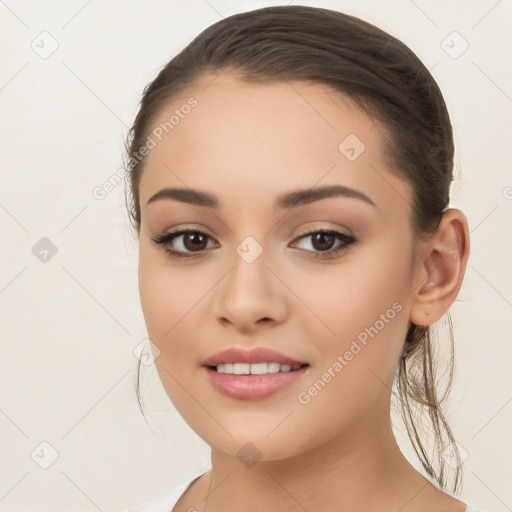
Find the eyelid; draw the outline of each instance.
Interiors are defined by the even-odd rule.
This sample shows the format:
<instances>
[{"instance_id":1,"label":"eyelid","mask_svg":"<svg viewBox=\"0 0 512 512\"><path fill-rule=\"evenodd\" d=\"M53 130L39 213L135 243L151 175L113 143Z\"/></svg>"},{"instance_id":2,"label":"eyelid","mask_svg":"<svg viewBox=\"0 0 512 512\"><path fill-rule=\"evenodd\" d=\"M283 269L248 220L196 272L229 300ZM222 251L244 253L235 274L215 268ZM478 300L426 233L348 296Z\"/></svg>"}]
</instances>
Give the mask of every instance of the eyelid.
<instances>
[{"instance_id":1,"label":"eyelid","mask_svg":"<svg viewBox=\"0 0 512 512\"><path fill-rule=\"evenodd\" d=\"M185 224L178 227L169 229L160 234L155 235L158 237L163 237L172 235L176 235L176 237L183 235L187 233L194 232L200 233L207 236L209 239L213 240L217 243L219 243L216 238L216 237L211 234L208 229L200 225L187 225Z\"/></svg>"},{"instance_id":2,"label":"eyelid","mask_svg":"<svg viewBox=\"0 0 512 512\"><path fill-rule=\"evenodd\" d=\"M170 234L178 232L187 231L196 231L203 232L209 236L215 239L209 232L208 228L200 224L180 224L179 226L171 228L165 230L163 234Z\"/></svg>"},{"instance_id":3,"label":"eyelid","mask_svg":"<svg viewBox=\"0 0 512 512\"><path fill-rule=\"evenodd\" d=\"M327 223L325 222L319 225L318 226L318 221L309 223L305 226L301 226L296 234L294 238L319 232L339 232L344 235L348 237L355 237L353 231L347 227L343 225L338 224L332 225L332 223Z\"/></svg>"}]
</instances>

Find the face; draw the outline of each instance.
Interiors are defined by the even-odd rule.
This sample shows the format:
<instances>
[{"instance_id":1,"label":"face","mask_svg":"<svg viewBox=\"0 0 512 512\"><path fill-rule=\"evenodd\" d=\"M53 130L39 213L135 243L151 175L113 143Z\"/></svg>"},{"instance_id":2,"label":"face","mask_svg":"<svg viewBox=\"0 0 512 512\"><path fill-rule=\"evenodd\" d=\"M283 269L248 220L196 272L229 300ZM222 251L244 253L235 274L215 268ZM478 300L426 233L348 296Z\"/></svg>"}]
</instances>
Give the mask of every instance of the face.
<instances>
[{"instance_id":1,"label":"face","mask_svg":"<svg viewBox=\"0 0 512 512\"><path fill-rule=\"evenodd\" d=\"M154 128L169 120L177 108L182 114L178 123L149 151L140 185L141 220L139 274L140 298L149 336L160 352L155 362L164 387L180 414L211 447L233 457L250 441L266 460L284 459L364 431L387 418L390 389L407 330L415 272L413 228L411 224L411 186L389 171L381 128L349 100L319 84L296 83L249 84L227 75L206 78L159 113ZM205 362L220 351L233 347L244 353L258 347L269 348L303 365L297 370L266 375L225 375L205 366ZM192 95L198 103L191 109L180 109ZM190 190L208 194L209 202L201 201ZM273 362L278 356L265 355L262 361ZM165 189L184 189L188 194L173 192ZM248 368L260 372L261 366Z\"/></svg>"}]
</instances>

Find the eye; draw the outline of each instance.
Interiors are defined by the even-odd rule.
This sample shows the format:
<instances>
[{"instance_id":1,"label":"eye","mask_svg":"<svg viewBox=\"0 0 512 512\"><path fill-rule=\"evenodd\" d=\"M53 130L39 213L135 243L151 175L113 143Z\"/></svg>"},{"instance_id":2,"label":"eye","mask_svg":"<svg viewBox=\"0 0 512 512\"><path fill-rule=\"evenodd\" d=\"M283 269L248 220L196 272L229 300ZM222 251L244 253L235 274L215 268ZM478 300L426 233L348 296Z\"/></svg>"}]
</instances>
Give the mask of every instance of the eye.
<instances>
[{"instance_id":1,"label":"eye","mask_svg":"<svg viewBox=\"0 0 512 512\"><path fill-rule=\"evenodd\" d=\"M203 232L198 230L180 230L153 237L152 240L157 244L162 245L165 251L172 257L192 257L201 252L210 247L207 242L211 240L210 236Z\"/></svg>"},{"instance_id":2,"label":"eye","mask_svg":"<svg viewBox=\"0 0 512 512\"><path fill-rule=\"evenodd\" d=\"M300 248L304 249L308 252L311 252L313 257L320 258L328 258L333 256L348 248L348 246L357 242L356 238L338 231L332 230L317 230L304 233L296 240L305 241Z\"/></svg>"},{"instance_id":3,"label":"eye","mask_svg":"<svg viewBox=\"0 0 512 512\"><path fill-rule=\"evenodd\" d=\"M152 238L153 242L162 246L169 256L175 258L192 258L202 255L206 249L211 248L213 244L209 244L213 239L207 234L197 229L189 230L182 229L174 232L169 232ZM297 240L303 242L302 247L298 244L300 248L311 254L312 257L319 258L328 258L333 257L353 244L357 241L355 237L333 230L316 230L303 233Z\"/></svg>"}]
</instances>

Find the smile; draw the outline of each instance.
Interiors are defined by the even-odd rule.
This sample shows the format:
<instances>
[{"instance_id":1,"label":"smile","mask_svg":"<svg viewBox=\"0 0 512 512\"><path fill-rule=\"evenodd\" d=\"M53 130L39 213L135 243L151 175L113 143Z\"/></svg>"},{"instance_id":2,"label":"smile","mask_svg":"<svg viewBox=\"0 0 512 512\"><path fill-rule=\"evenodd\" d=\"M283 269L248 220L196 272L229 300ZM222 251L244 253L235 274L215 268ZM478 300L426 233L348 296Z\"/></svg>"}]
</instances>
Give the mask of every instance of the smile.
<instances>
[{"instance_id":1,"label":"smile","mask_svg":"<svg viewBox=\"0 0 512 512\"><path fill-rule=\"evenodd\" d=\"M242 375L263 375L281 372L290 372L298 369L303 365L296 365L292 366L287 364L282 364L275 362L263 362L261 363L255 363L251 364L245 363L232 363L218 364L215 368L218 373Z\"/></svg>"},{"instance_id":2,"label":"smile","mask_svg":"<svg viewBox=\"0 0 512 512\"><path fill-rule=\"evenodd\" d=\"M202 367L206 374L207 379L214 389L227 397L239 400L252 401L265 399L291 386L303 378L311 366L305 364L293 367L276 363L260 363L252 364L237 363L233 364L221 364L217 367L213 366ZM218 367L225 370L227 365L229 372L218 371ZM276 364L280 369L274 372L268 371L276 368Z\"/></svg>"}]
</instances>

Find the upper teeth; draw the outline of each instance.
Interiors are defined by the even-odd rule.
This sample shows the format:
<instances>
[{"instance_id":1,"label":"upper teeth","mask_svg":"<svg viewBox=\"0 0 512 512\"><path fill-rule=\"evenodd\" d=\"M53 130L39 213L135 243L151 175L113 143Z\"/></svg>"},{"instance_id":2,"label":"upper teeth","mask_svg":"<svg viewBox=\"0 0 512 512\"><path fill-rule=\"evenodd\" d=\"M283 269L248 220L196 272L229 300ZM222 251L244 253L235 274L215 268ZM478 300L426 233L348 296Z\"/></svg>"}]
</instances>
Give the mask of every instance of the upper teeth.
<instances>
[{"instance_id":1,"label":"upper teeth","mask_svg":"<svg viewBox=\"0 0 512 512\"><path fill-rule=\"evenodd\" d=\"M262 375L270 373L287 372L298 369L301 365L292 366L285 364L281 364L274 362L270 362L268 363L265 362L261 363L256 363L252 364L246 363L235 363L233 364L229 363L217 365L217 372L221 373L243 375Z\"/></svg>"}]
</instances>

